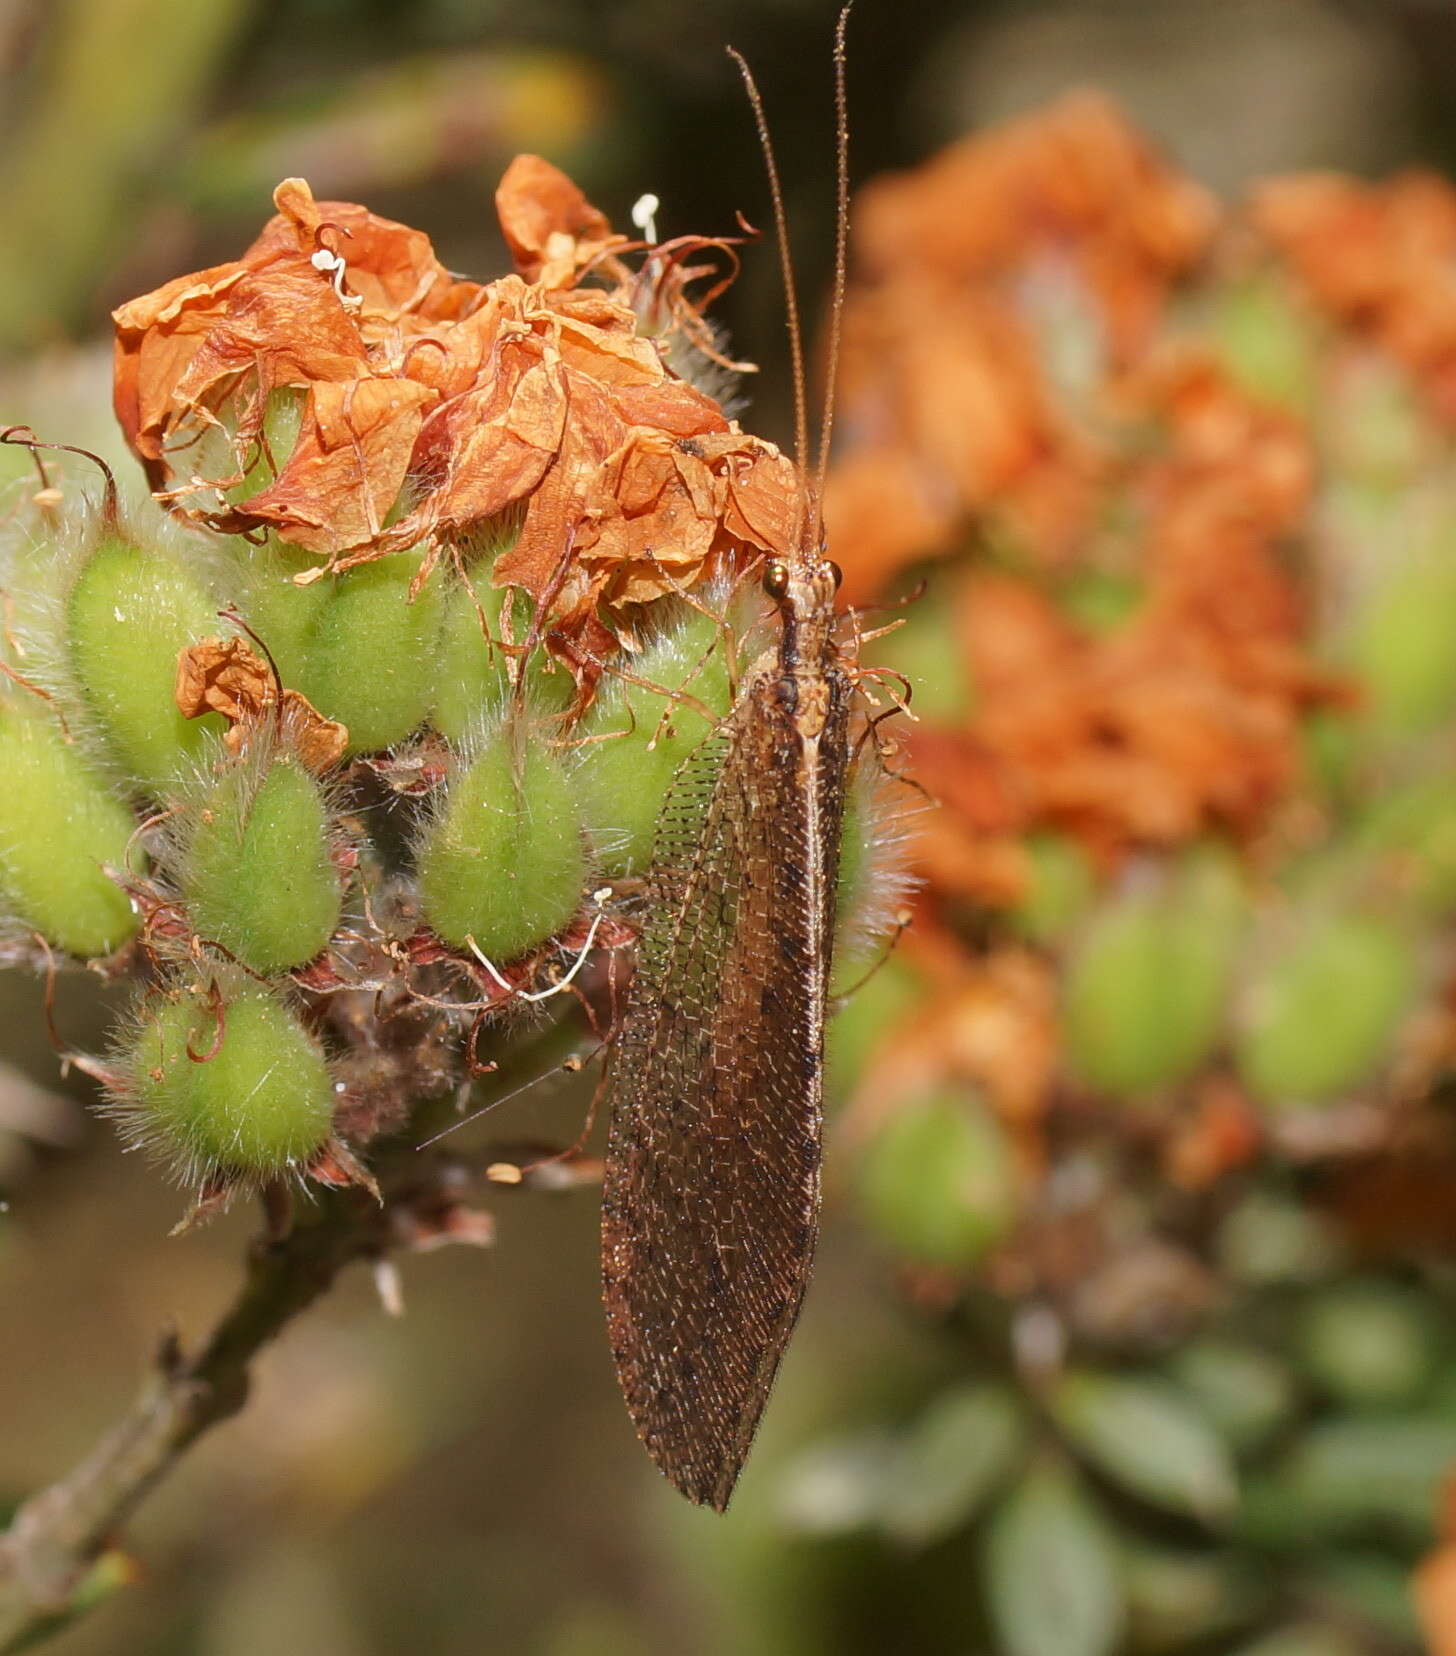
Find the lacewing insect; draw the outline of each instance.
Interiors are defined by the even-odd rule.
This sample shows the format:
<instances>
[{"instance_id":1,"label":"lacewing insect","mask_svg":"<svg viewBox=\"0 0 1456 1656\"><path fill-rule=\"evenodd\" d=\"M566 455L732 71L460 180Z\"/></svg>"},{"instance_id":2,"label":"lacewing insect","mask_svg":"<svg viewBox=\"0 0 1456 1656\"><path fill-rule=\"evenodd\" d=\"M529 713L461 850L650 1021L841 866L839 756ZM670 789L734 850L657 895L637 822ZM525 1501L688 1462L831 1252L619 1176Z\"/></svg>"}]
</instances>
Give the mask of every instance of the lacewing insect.
<instances>
[{"instance_id":1,"label":"lacewing insect","mask_svg":"<svg viewBox=\"0 0 1456 1656\"><path fill-rule=\"evenodd\" d=\"M842 821L850 762L853 677L836 644L834 602L840 572L825 554L819 499L829 449L847 233L844 7L835 36L838 213L829 379L814 488L802 488L793 556L767 562L762 586L778 612L778 640L746 673L728 717L680 769L658 821L646 923L607 1075L611 1122L605 1163L602 1232L604 1303L618 1379L640 1438L662 1472L689 1499L722 1511L732 1494L800 1309L813 1259L819 1215L824 1035ZM760 96L745 60L733 52L752 104L772 194L793 364L797 452L802 469L807 447L802 340L780 183Z\"/></svg>"}]
</instances>

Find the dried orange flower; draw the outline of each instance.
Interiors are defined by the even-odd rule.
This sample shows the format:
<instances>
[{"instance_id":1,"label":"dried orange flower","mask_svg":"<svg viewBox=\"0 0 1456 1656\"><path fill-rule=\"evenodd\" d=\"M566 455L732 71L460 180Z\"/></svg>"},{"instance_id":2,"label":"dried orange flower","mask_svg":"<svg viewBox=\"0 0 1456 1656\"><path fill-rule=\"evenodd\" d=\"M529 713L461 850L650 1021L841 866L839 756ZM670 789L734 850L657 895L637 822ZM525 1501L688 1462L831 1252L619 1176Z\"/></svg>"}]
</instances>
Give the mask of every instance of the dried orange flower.
<instances>
[{"instance_id":1,"label":"dried orange flower","mask_svg":"<svg viewBox=\"0 0 1456 1656\"><path fill-rule=\"evenodd\" d=\"M173 282L117 310L116 410L158 494L189 518L229 532L271 531L336 571L423 542L431 551L508 512L521 524L518 540L496 565L495 578L546 602L557 627L587 626L598 605L642 602L697 579L727 553L784 550L793 536L796 477L791 463L770 444L741 432L714 400L666 367L663 343L643 332L638 309L692 340L706 337L684 288L703 272L682 262L701 240L655 248L638 275L619 256L630 247L564 175L538 157L518 157L497 190L498 214L519 273L484 285L450 276L423 235L349 203L316 202L302 180L287 180L274 195L278 212L241 259ZM303 399L298 439L261 489L237 499L266 448L271 400L285 392ZM202 476L195 458L219 430L227 434L226 464Z\"/></svg>"},{"instance_id":2,"label":"dried orange flower","mask_svg":"<svg viewBox=\"0 0 1456 1656\"><path fill-rule=\"evenodd\" d=\"M1285 254L1317 300L1341 322L1357 326L1412 370L1429 391L1439 416L1456 419L1456 187L1436 175L1411 172L1379 186L1336 175L1300 175L1268 182L1255 193L1250 213L1256 227Z\"/></svg>"}]
</instances>

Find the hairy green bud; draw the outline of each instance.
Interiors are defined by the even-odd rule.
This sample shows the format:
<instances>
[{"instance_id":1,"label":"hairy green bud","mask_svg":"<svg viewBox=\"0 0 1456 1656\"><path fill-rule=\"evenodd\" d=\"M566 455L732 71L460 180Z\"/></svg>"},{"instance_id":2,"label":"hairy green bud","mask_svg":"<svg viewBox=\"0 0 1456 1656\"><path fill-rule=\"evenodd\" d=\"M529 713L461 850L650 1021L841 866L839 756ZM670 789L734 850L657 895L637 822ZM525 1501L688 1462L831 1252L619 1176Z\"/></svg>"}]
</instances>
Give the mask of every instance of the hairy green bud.
<instances>
[{"instance_id":1,"label":"hairy green bud","mask_svg":"<svg viewBox=\"0 0 1456 1656\"><path fill-rule=\"evenodd\" d=\"M137 780L154 794L165 793L188 763L198 759L210 731L221 731L223 722L214 715L188 720L177 706L174 693L179 650L220 630L215 607L202 586L176 562L162 553L114 539L102 542L84 564L71 592L66 615L67 645L77 685L109 742Z\"/></svg>"},{"instance_id":2,"label":"hairy green bud","mask_svg":"<svg viewBox=\"0 0 1456 1656\"><path fill-rule=\"evenodd\" d=\"M446 589L432 720L438 730L450 741L462 742L483 713L499 707L510 691L509 658L501 642L504 630L502 620L509 599L513 642L523 644L530 632L531 604L521 589L492 586L489 570L472 574L468 582L454 579ZM552 662L539 644L526 664L524 688L532 706L553 710L566 707L574 687L568 670Z\"/></svg>"},{"instance_id":3,"label":"hairy green bud","mask_svg":"<svg viewBox=\"0 0 1456 1656\"><path fill-rule=\"evenodd\" d=\"M372 752L402 740L427 718L431 710L438 660L443 589L438 574L431 576L411 602L410 589L420 569L420 554L406 551L366 563L316 583L327 592L309 617L294 683L321 713L348 726L350 752Z\"/></svg>"},{"instance_id":4,"label":"hairy green bud","mask_svg":"<svg viewBox=\"0 0 1456 1656\"><path fill-rule=\"evenodd\" d=\"M1009 1144L996 1118L980 1104L962 1096L938 1094L896 1109L864 1152L860 1176L861 1201L869 1223L890 1245L916 1262L952 1268L971 1266L1008 1231L1015 1217L1014 1178Z\"/></svg>"},{"instance_id":5,"label":"hairy green bud","mask_svg":"<svg viewBox=\"0 0 1456 1656\"><path fill-rule=\"evenodd\" d=\"M493 960L511 960L564 928L578 907L588 872L573 785L555 751L508 716L490 731L450 786L443 805L424 833L417 858L422 912L440 937L461 948L471 943Z\"/></svg>"},{"instance_id":6,"label":"hairy green bud","mask_svg":"<svg viewBox=\"0 0 1456 1656\"><path fill-rule=\"evenodd\" d=\"M330 858L327 809L318 784L294 757L279 752L257 763L234 764L212 779L195 801L182 859L180 884L194 930L205 939L220 944L248 966L262 973L285 972L314 958L325 947L338 921L341 905L340 881Z\"/></svg>"},{"instance_id":7,"label":"hairy green bud","mask_svg":"<svg viewBox=\"0 0 1456 1656\"><path fill-rule=\"evenodd\" d=\"M602 866L609 876L642 872L650 863L657 815L679 766L714 728L716 716L726 714L731 702L728 662L721 630L712 618L694 611L681 625L660 636L629 663L637 683L617 682L607 691L585 721L578 775ZM693 698L691 702L672 700L678 690Z\"/></svg>"},{"instance_id":8,"label":"hairy green bud","mask_svg":"<svg viewBox=\"0 0 1456 1656\"><path fill-rule=\"evenodd\" d=\"M1427 732L1456 711L1456 654L1449 646L1456 620L1456 569L1451 568L1449 548L1441 548L1443 556L1417 561L1390 576L1360 613L1351 644L1352 664L1361 677L1369 699L1371 719L1380 732L1402 737Z\"/></svg>"},{"instance_id":9,"label":"hairy green bud","mask_svg":"<svg viewBox=\"0 0 1456 1656\"><path fill-rule=\"evenodd\" d=\"M129 1086L120 1107L131 1135L173 1165L180 1178L191 1181L217 1174L255 1180L298 1168L323 1146L332 1126L333 1090L323 1052L286 1005L264 988L241 980L224 990L214 983L209 993L181 992L154 1010L147 1008L128 1055Z\"/></svg>"},{"instance_id":10,"label":"hairy green bud","mask_svg":"<svg viewBox=\"0 0 1456 1656\"><path fill-rule=\"evenodd\" d=\"M136 821L48 714L0 699L0 823L0 902L55 945L81 958L111 954L136 931L138 920L128 898L103 871L103 865L124 869Z\"/></svg>"},{"instance_id":11,"label":"hairy green bud","mask_svg":"<svg viewBox=\"0 0 1456 1656\"><path fill-rule=\"evenodd\" d=\"M1286 946L1269 956L1249 987L1238 1045L1239 1069L1245 1081L1258 1096L1271 1105L1321 1101L1368 1080L1389 1051L1398 1024L1410 1006L1418 986L1418 973L1409 935L1401 926L1381 917L1335 912L1312 916Z\"/></svg>"},{"instance_id":12,"label":"hairy green bud","mask_svg":"<svg viewBox=\"0 0 1456 1656\"><path fill-rule=\"evenodd\" d=\"M1235 873L1217 858L1197 859L1165 890L1120 896L1095 915L1067 971L1064 1006L1066 1044L1072 1068L1089 1085L1108 1094L1136 1094L1184 1080L1205 1060L1221 1033L1236 947L1245 917L1245 899Z\"/></svg>"}]
</instances>

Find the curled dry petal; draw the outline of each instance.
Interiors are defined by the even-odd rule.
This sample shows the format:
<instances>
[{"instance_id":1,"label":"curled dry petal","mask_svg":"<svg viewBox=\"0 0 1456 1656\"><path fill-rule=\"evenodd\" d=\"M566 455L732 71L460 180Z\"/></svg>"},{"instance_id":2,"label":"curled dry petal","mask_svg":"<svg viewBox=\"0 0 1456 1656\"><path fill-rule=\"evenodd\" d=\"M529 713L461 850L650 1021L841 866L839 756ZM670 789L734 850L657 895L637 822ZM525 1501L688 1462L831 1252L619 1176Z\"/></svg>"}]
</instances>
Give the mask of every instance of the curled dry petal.
<instances>
[{"instance_id":1,"label":"curled dry petal","mask_svg":"<svg viewBox=\"0 0 1456 1656\"><path fill-rule=\"evenodd\" d=\"M708 333L683 292L707 267L686 265L669 248L638 277L619 256L631 247L565 176L538 157L522 156L507 170L496 199L518 273L484 285L451 277L423 235L349 203L315 202L302 180L287 180L274 196L279 211L240 260L180 280L117 311L116 405L126 434L160 496L189 518L228 532L268 531L342 569L418 543L455 540L506 514L521 525L517 543L496 565L496 581L521 586L546 607L555 630L601 641L597 605L644 602L704 575L718 558L785 550L792 540L799 479L774 447L740 432L715 401L667 368L663 355L678 335L700 352ZM301 424L290 451L272 459L270 412L283 392L301 399ZM643 334L638 311L651 313L660 335Z\"/></svg>"},{"instance_id":2,"label":"curled dry petal","mask_svg":"<svg viewBox=\"0 0 1456 1656\"><path fill-rule=\"evenodd\" d=\"M241 638L208 637L179 651L175 695L176 703L185 717L194 718L210 712L220 714L230 725L224 741L231 751L239 752L263 721L284 730L301 763L313 771L323 771L338 763L347 749L348 731L341 723L324 718L300 692L287 688L280 690L272 667Z\"/></svg>"}]
</instances>

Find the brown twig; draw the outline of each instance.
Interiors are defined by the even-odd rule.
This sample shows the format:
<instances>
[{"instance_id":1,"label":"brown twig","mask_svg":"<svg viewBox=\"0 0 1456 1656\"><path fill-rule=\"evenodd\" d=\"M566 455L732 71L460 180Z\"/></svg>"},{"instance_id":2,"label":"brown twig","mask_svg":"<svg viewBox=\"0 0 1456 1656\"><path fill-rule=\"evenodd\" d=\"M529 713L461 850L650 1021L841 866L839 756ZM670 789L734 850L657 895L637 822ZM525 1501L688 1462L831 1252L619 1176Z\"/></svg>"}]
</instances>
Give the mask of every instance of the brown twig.
<instances>
[{"instance_id":1,"label":"brown twig","mask_svg":"<svg viewBox=\"0 0 1456 1656\"><path fill-rule=\"evenodd\" d=\"M245 1280L233 1304L200 1349L189 1356L173 1335L162 1342L152 1374L129 1412L70 1473L24 1502L0 1538L0 1653L29 1648L97 1601L96 1572L111 1558L118 1529L197 1438L240 1411L249 1393L251 1363L260 1350L331 1287L341 1270L356 1259L381 1259L396 1238L399 1212L444 1197L454 1162L417 1156L412 1145L400 1146L382 1169L387 1195L381 1203L359 1188L326 1192L306 1208L299 1223L282 1239L261 1238L249 1248ZM459 1179L448 1188L448 1199L459 1202ZM111 1571L115 1583L127 1580L127 1571Z\"/></svg>"}]
</instances>

